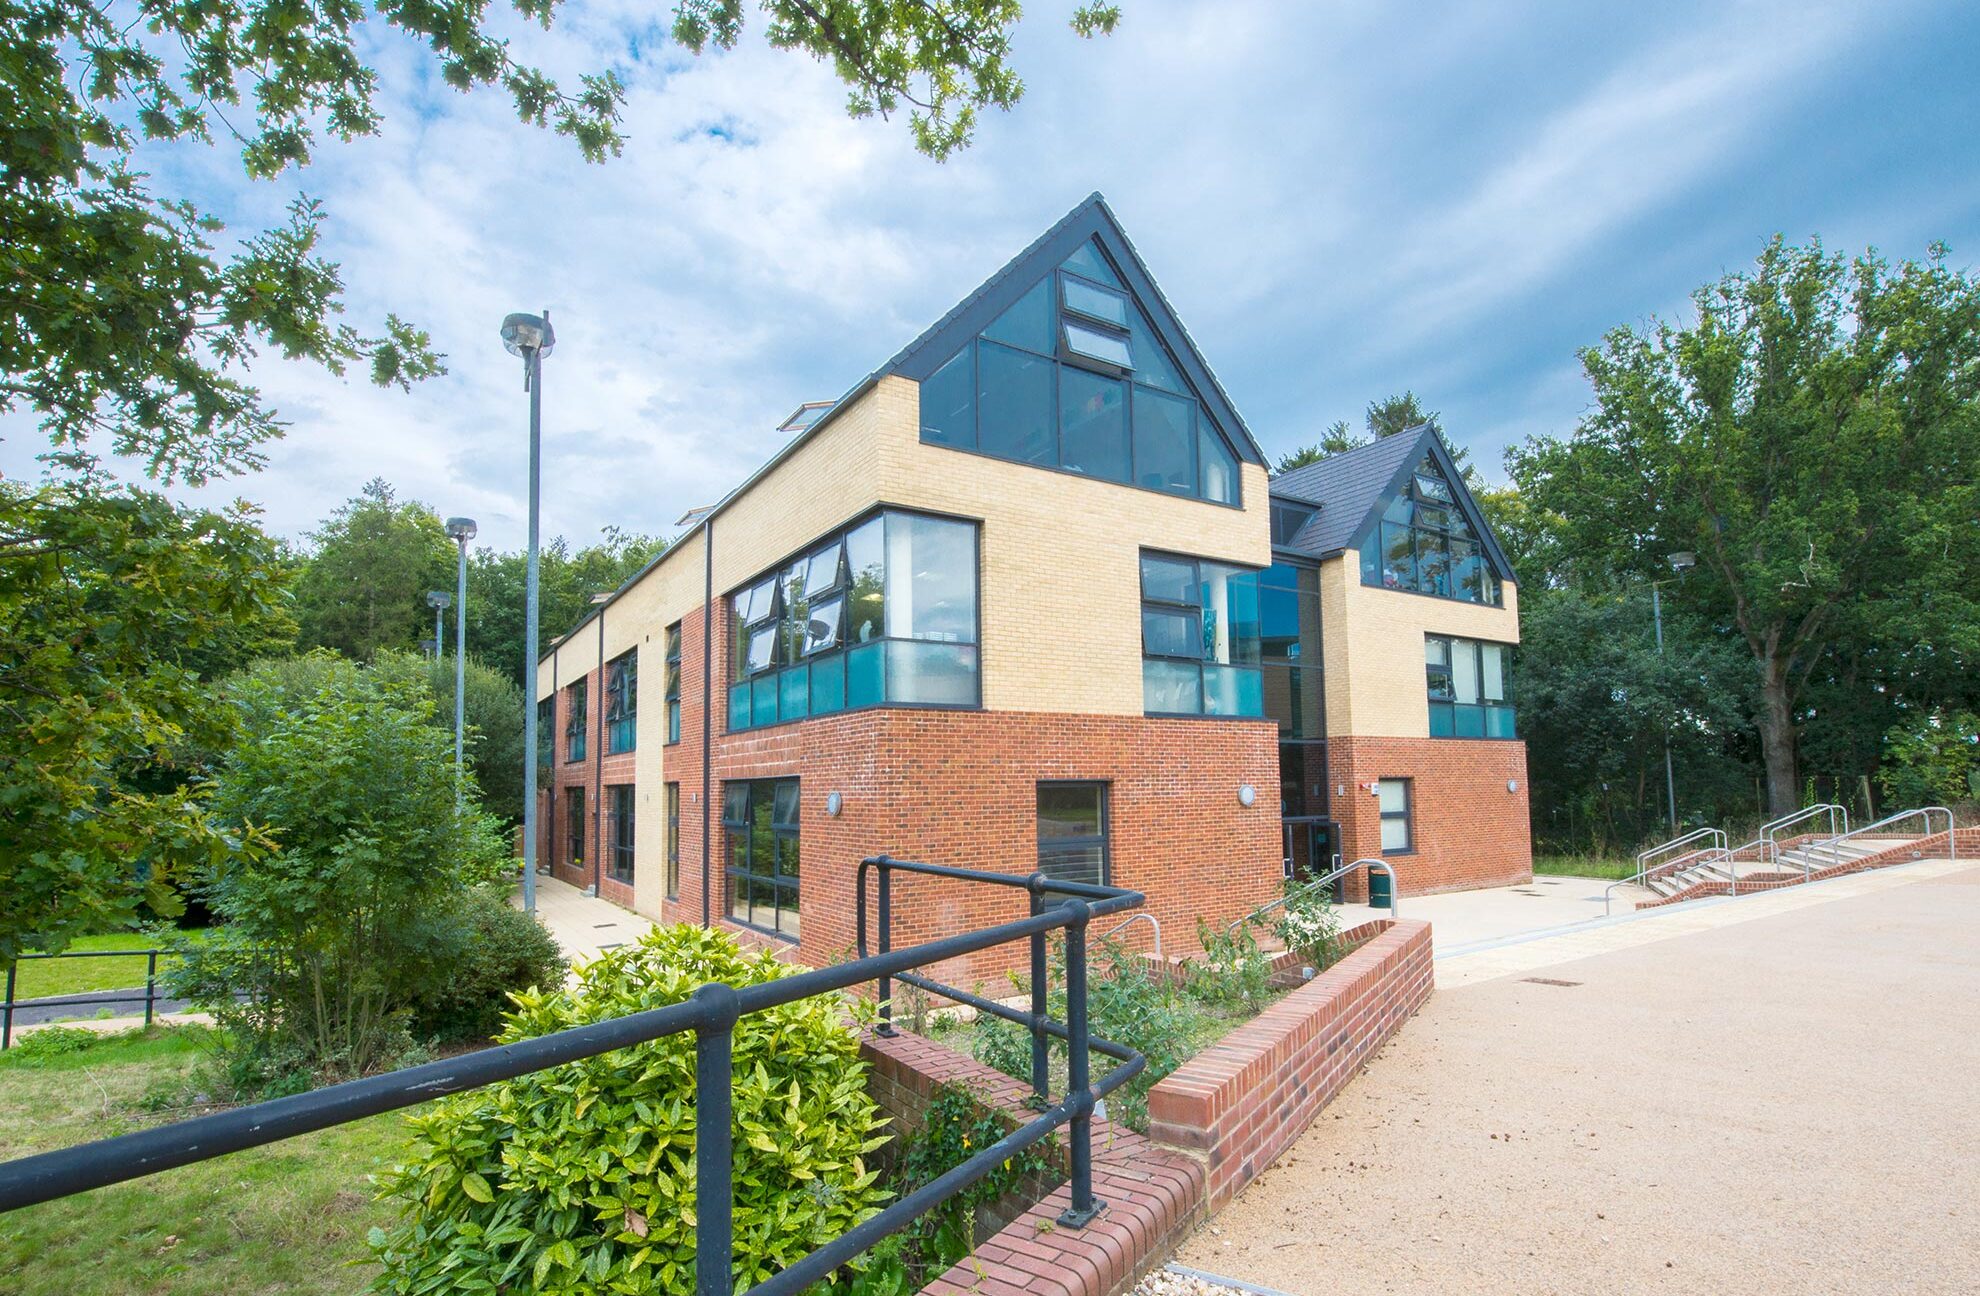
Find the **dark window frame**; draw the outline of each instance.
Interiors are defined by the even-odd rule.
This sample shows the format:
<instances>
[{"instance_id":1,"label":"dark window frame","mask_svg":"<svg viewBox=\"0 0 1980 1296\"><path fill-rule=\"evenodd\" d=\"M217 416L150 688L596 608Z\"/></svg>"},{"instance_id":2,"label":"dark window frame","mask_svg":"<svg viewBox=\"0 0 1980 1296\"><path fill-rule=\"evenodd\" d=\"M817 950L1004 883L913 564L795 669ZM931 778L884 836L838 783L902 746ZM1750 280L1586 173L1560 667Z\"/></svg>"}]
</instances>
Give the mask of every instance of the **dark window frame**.
<instances>
[{"instance_id":1,"label":"dark window frame","mask_svg":"<svg viewBox=\"0 0 1980 1296\"><path fill-rule=\"evenodd\" d=\"M664 686L664 704L666 727L665 745L676 745L681 739L681 680L683 665L682 622L676 622L665 630Z\"/></svg>"},{"instance_id":2,"label":"dark window frame","mask_svg":"<svg viewBox=\"0 0 1980 1296\"><path fill-rule=\"evenodd\" d=\"M556 715L555 692L552 696L540 699L537 704L537 759L538 767L544 778L555 763L556 733L555 719Z\"/></svg>"},{"instance_id":3,"label":"dark window frame","mask_svg":"<svg viewBox=\"0 0 1980 1296\"><path fill-rule=\"evenodd\" d=\"M665 899L678 900L680 892L680 784L677 780L664 783L664 821L663 895Z\"/></svg>"},{"instance_id":4,"label":"dark window frame","mask_svg":"<svg viewBox=\"0 0 1980 1296\"><path fill-rule=\"evenodd\" d=\"M1097 845L1100 851L1099 885L1111 885L1111 782L1099 779L1043 779L1036 782L1034 829L1037 851L1037 867L1040 872L1052 877L1063 877L1052 869L1052 856L1082 853ZM1099 832L1097 837L1065 837L1047 838L1037 830L1037 796L1049 788L1093 788L1099 792Z\"/></svg>"},{"instance_id":5,"label":"dark window frame","mask_svg":"<svg viewBox=\"0 0 1980 1296\"><path fill-rule=\"evenodd\" d=\"M605 853L606 877L628 886L633 886L636 866L635 845L636 797L634 784L613 784L606 787L610 824L609 845Z\"/></svg>"},{"instance_id":6,"label":"dark window frame","mask_svg":"<svg viewBox=\"0 0 1980 1296\"><path fill-rule=\"evenodd\" d=\"M586 759L588 730L588 680L580 679L562 690L570 699L565 708L566 718L564 727L566 743L566 763L577 763Z\"/></svg>"},{"instance_id":7,"label":"dark window frame","mask_svg":"<svg viewBox=\"0 0 1980 1296\"><path fill-rule=\"evenodd\" d=\"M1248 567L1241 564L1143 547L1136 556L1142 620L1142 659L1144 664L1150 661L1196 665L1198 672L1198 695L1200 707L1209 694L1206 667L1247 671L1255 677L1260 706L1257 714L1212 712L1205 710L1175 712L1147 710L1144 684L1144 716L1151 718L1175 718L1221 720L1265 720L1263 705L1263 663L1261 639L1259 661L1248 662L1212 662L1202 651L1204 609L1201 597L1204 563L1231 570L1254 581L1265 569ZM1160 614L1194 616L1196 654L1173 654L1151 651L1147 640L1146 615L1152 609ZM1195 602L1180 602L1148 593L1144 563L1150 557L1163 561L1188 564L1194 569L1190 586Z\"/></svg>"},{"instance_id":8,"label":"dark window frame","mask_svg":"<svg viewBox=\"0 0 1980 1296\"><path fill-rule=\"evenodd\" d=\"M782 842L789 841L801 861L801 782L797 777L724 781L723 790L722 824L725 835L725 892L727 922L795 943L801 940L801 874L784 875L781 868ZM769 886L773 899L773 925L767 927L753 920L735 917L735 885L738 879ZM772 814L769 871L759 870L755 856L757 841L753 826L760 798L768 798ZM775 818L778 791L786 785L792 789L793 818L785 822ZM743 819L730 816L730 789L745 788ZM736 836L740 832L746 867L739 870L735 864ZM786 931L783 920L787 911L792 917L791 928Z\"/></svg>"},{"instance_id":9,"label":"dark window frame","mask_svg":"<svg viewBox=\"0 0 1980 1296\"><path fill-rule=\"evenodd\" d=\"M1417 844L1414 833L1413 815L1415 802L1413 783L1413 777L1385 777L1377 779L1378 789L1378 845L1382 856L1401 856L1415 854ZM1399 812L1380 809L1379 786L1383 783L1399 783L1403 790L1403 808ZM1404 825L1405 845L1393 849L1380 844L1379 827L1392 820L1399 821Z\"/></svg>"},{"instance_id":10,"label":"dark window frame","mask_svg":"<svg viewBox=\"0 0 1980 1296\"><path fill-rule=\"evenodd\" d=\"M1431 597L1468 605L1500 608L1504 607L1504 580L1494 568L1484 533L1473 527L1457 496L1463 485L1444 474L1434 455L1427 455L1414 468L1396 495L1385 501L1382 515L1373 522L1359 544L1360 582L1367 587ZM1471 546L1481 581L1481 598L1471 598L1457 592L1455 561L1450 557L1452 541ZM1386 577L1389 533L1407 533L1412 583L1390 583ZM1442 588L1424 588L1421 577L1421 556L1428 540L1443 547ZM1419 520L1422 509L1442 510L1448 517L1444 525L1424 524ZM1398 521L1388 515L1399 502L1409 502L1409 522ZM1435 474L1429 481L1442 487L1448 497L1439 498L1423 484L1426 472Z\"/></svg>"},{"instance_id":11,"label":"dark window frame","mask_svg":"<svg viewBox=\"0 0 1980 1296\"><path fill-rule=\"evenodd\" d=\"M1515 644L1437 633L1425 633L1426 694L1430 737L1439 740L1485 741L1519 741L1519 736L1514 680ZM1476 656L1476 702L1458 702L1455 681L1458 643L1470 644L1480 649ZM1485 647L1497 647L1502 653L1501 682L1503 697L1496 699L1486 697L1484 654ZM1429 682L1438 671L1448 672L1453 678L1452 697L1440 697ZM1493 712L1504 712L1512 732L1497 735L1490 732ZM1440 642L1444 647L1445 664L1441 666L1428 662L1429 645ZM1477 716L1476 733L1459 732L1465 715ZM1437 721L1441 710L1450 714L1450 732L1439 734Z\"/></svg>"},{"instance_id":12,"label":"dark window frame","mask_svg":"<svg viewBox=\"0 0 1980 1296\"><path fill-rule=\"evenodd\" d=\"M611 755L634 751L637 745L637 678L638 650L636 646L607 662L605 678L604 754Z\"/></svg>"},{"instance_id":13,"label":"dark window frame","mask_svg":"<svg viewBox=\"0 0 1980 1296\"><path fill-rule=\"evenodd\" d=\"M982 710L983 648L983 519L884 503L867 509L729 591L722 600L734 646L730 656L725 723L728 732L758 731L815 718L877 709ZM890 514L969 526L971 531L975 621L973 639L940 640L881 634L864 641L850 642L850 601L856 579L847 540L869 524ZM933 702L902 700L887 696L884 673L880 700L851 705L844 701L851 691L849 676L853 652L870 648L884 660L891 644L929 644L975 650L976 659L971 700L964 702ZM821 591L824 602L842 605L832 646L800 653L797 661L783 660L791 646L784 628L784 576L830 547L838 552L836 580ZM744 723L736 723L736 691L768 682L777 691L777 719L756 723L753 704ZM818 664L837 672L841 687L839 704L822 711L811 707L810 674ZM754 671L748 668L745 645L748 638L776 628L769 664ZM785 674L806 674L803 712L785 715ZM738 600L770 582L769 609L746 622Z\"/></svg>"},{"instance_id":14,"label":"dark window frame","mask_svg":"<svg viewBox=\"0 0 1980 1296\"><path fill-rule=\"evenodd\" d=\"M583 867L585 820L587 816L586 795L584 787L567 787L565 791L566 838L565 849L566 865L578 870Z\"/></svg>"}]
</instances>

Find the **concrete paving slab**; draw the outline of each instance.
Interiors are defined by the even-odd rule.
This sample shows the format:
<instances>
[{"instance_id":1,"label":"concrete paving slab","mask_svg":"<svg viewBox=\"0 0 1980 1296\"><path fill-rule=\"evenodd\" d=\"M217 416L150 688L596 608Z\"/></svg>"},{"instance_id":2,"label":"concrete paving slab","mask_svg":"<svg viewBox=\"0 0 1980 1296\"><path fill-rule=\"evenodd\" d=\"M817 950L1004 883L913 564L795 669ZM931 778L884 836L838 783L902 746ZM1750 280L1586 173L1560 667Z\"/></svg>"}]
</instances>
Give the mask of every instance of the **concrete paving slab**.
<instances>
[{"instance_id":1,"label":"concrete paving slab","mask_svg":"<svg viewBox=\"0 0 1980 1296\"><path fill-rule=\"evenodd\" d=\"M539 874L536 885L537 915L575 966L596 958L602 951L638 940L655 925L651 920L548 875ZM511 897L511 903L520 906L520 892Z\"/></svg>"},{"instance_id":2,"label":"concrete paving slab","mask_svg":"<svg viewBox=\"0 0 1980 1296\"><path fill-rule=\"evenodd\" d=\"M1567 926L1604 917L1603 894L1611 884L1605 879L1538 875L1530 884L1402 898L1401 913L1406 917L1432 922L1437 957L1482 942ZM1362 905L1339 905L1343 928L1390 916L1390 911ZM1629 904L1617 904L1618 912L1628 911Z\"/></svg>"}]
</instances>

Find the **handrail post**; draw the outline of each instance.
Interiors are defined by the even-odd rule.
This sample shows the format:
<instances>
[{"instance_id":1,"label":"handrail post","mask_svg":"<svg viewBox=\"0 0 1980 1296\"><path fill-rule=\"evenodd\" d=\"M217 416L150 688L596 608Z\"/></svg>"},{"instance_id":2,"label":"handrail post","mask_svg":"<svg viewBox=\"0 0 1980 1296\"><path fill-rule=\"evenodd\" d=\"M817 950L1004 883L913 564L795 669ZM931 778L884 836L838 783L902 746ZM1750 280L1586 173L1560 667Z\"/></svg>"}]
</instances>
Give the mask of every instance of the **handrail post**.
<instances>
[{"instance_id":1,"label":"handrail post","mask_svg":"<svg viewBox=\"0 0 1980 1296\"><path fill-rule=\"evenodd\" d=\"M725 984L711 983L698 988L690 999L704 1003L707 1016L696 1032L696 1296L733 1296L733 1248L732 1225L733 1187L733 1032L740 1013L736 991Z\"/></svg>"},{"instance_id":2,"label":"handrail post","mask_svg":"<svg viewBox=\"0 0 1980 1296\"><path fill-rule=\"evenodd\" d=\"M891 858L883 854L878 861L878 952L883 955L891 951ZM893 1026L891 977L883 973L878 979L877 988L880 1023L875 1032L879 1037L892 1038L897 1034Z\"/></svg>"},{"instance_id":3,"label":"handrail post","mask_svg":"<svg viewBox=\"0 0 1980 1296\"><path fill-rule=\"evenodd\" d=\"M147 950L147 980L144 1024L147 1029L152 1026L154 1018L154 1009L156 998L157 950Z\"/></svg>"},{"instance_id":4,"label":"handrail post","mask_svg":"<svg viewBox=\"0 0 1980 1296\"><path fill-rule=\"evenodd\" d=\"M17 961L10 961L7 969L4 1005L0 1005L0 1051L11 1047L11 1035L16 985Z\"/></svg>"},{"instance_id":5,"label":"handrail post","mask_svg":"<svg viewBox=\"0 0 1980 1296\"><path fill-rule=\"evenodd\" d=\"M1082 899L1067 900L1066 959L1068 1050L1069 1056L1068 1095L1076 1112L1071 1123L1071 1147L1070 1208L1061 1214L1058 1222L1070 1228L1082 1228L1095 1217L1103 1204L1093 1196L1091 1126L1094 1103L1089 1074L1089 1027L1087 998L1086 933L1091 909Z\"/></svg>"},{"instance_id":6,"label":"handrail post","mask_svg":"<svg viewBox=\"0 0 1980 1296\"><path fill-rule=\"evenodd\" d=\"M1041 1110L1049 1104L1049 1041L1041 1025L1048 1013L1049 970L1045 932L1037 932L1030 937L1031 1037L1032 1105ZM1043 911L1046 876L1035 871L1027 880L1031 914L1035 916ZM1068 956L1070 966L1070 946Z\"/></svg>"}]
</instances>

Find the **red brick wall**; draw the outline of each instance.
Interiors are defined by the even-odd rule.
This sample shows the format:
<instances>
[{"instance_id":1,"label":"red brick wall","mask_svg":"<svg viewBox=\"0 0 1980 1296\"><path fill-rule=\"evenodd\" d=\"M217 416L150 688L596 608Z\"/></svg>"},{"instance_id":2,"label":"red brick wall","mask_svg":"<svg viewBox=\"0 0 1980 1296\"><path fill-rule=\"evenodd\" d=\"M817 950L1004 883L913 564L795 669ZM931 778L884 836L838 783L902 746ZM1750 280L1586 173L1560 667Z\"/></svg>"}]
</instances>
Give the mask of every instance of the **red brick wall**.
<instances>
[{"instance_id":1,"label":"red brick wall","mask_svg":"<svg viewBox=\"0 0 1980 1296\"><path fill-rule=\"evenodd\" d=\"M1341 826L1343 863L1365 857L1381 857L1379 806L1367 785L1383 778L1411 779L1412 850L1392 857L1404 895L1530 882L1532 869L1525 745L1520 741L1345 737L1330 737L1328 749L1333 811ZM1358 899L1367 893L1364 870L1349 876L1350 894Z\"/></svg>"},{"instance_id":2,"label":"red brick wall","mask_svg":"<svg viewBox=\"0 0 1980 1296\"><path fill-rule=\"evenodd\" d=\"M1383 1042L1426 1000L1433 986L1431 926L1423 921L1397 920L1367 924L1343 935L1347 941L1364 940L1351 954L1225 1036L1152 1087L1149 1096L1150 1138L1202 1158L1208 1174L1207 1207L1214 1212L1258 1175L1297 1138Z\"/></svg>"}]
</instances>

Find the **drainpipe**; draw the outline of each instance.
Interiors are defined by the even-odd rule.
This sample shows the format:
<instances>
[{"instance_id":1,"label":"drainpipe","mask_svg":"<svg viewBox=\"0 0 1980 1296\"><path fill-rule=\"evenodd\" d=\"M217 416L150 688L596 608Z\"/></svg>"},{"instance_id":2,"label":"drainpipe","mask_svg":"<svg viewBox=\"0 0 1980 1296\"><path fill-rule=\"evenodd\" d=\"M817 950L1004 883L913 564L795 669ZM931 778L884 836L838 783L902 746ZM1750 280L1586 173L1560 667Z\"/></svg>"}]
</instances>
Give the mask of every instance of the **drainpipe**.
<instances>
[{"instance_id":1,"label":"drainpipe","mask_svg":"<svg viewBox=\"0 0 1980 1296\"><path fill-rule=\"evenodd\" d=\"M561 695L560 674L561 648L552 650L553 679L550 696L553 701L551 733L549 734L552 751L548 781L550 786L538 794L548 796L552 803L548 813L544 818L548 828L547 850L549 866L554 877L556 854L555 848L557 819L558 768L556 734L557 705L554 700ZM531 751L527 757L531 762L539 761L539 752Z\"/></svg>"},{"instance_id":2,"label":"drainpipe","mask_svg":"<svg viewBox=\"0 0 1980 1296\"><path fill-rule=\"evenodd\" d=\"M704 590L702 667L703 675L702 746L702 919L704 928L712 927L712 900L710 890L712 883L711 801L712 785L713 571L713 514L703 520L704 556Z\"/></svg>"},{"instance_id":3,"label":"drainpipe","mask_svg":"<svg viewBox=\"0 0 1980 1296\"><path fill-rule=\"evenodd\" d=\"M606 605L601 603L598 610L598 678L600 682L597 741L593 749L594 777L592 782L594 829L593 836L592 895L601 895L603 850L602 825L602 762L606 722L604 660L604 637Z\"/></svg>"}]
</instances>

